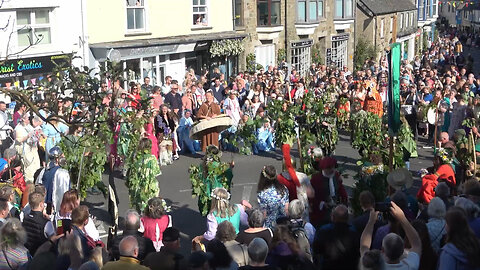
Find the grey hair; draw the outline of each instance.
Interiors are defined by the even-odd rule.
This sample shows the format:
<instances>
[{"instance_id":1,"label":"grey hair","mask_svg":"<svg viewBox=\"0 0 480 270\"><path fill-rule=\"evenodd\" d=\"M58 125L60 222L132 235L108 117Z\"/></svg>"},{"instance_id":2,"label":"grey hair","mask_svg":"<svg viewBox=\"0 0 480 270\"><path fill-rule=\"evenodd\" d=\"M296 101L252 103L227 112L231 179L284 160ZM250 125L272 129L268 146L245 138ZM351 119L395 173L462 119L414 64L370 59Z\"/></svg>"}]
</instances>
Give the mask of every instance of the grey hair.
<instances>
[{"instance_id":1,"label":"grey hair","mask_svg":"<svg viewBox=\"0 0 480 270\"><path fill-rule=\"evenodd\" d=\"M127 256L134 257L135 250L139 248L138 242L136 238L135 237L130 235L123 238L120 242L119 246L119 250L120 256Z\"/></svg>"},{"instance_id":2,"label":"grey hair","mask_svg":"<svg viewBox=\"0 0 480 270\"><path fill-rule=\"evenodd\" d=\"M394 233L389 233L383 238L382 245L383 250L385 255L388 260L393 261L397 260L398 259L403 255L404 249L404 242L402 238L398 235Z\"/></svg>"},{"instance_id":3,"label":"grey hair","mask_svg":"<svg viewBox=\"0 0 480 270\"><path fill-rule=\"evenodd\" d=\"M15 248L21 246L25 244L27 240L27 236L26 232L21 223L19 219L15 218L11 218L1 227L0 234L0 246L2 249Z\"/></svg>"},{"instance_id":4,"label":"grey hair","mask_svg":"<svg viewBox=\"0 0 480 270\"><path fill-rule=\"evenodd\" d=\"M305 206L303 202L298 199L294 199L296 200L293 200L289 203L288 210L289 217L293 219L301 219L305 211Z\"/></svg>"},{"instance_id":5,"label":"grey hair","mask_svg":"<svg viewBox=\"0 0 480 270\"><path fill-rule=\"evenodd\" d=\"M445 204L442 199L441 199L438 197L434 197L430 202L427 209L428 216L431 218L437 218L441 219L445 218L446 212L446 208Z\"/></svg>"},{"instance_id":6,"label":"grey hair","mask_svg":"<svg viewBox=\"0 0 480 270\"><path fill-rule=\"evenodd\" d=\"M469 220L477 217L480 212L480 208L474 203L470 200L466 198L460 197L455 200L455 206L457 206L465 210L465 211L467 215L467 219L469 219Z\"/></svg>"},{"instance_id":7,"label":"grey hair","mask_svg":"<svg viewBox=\"0 0 480 270\"><path fill-rule=\"evenodd\" d=\"M130 209L126 211L125 216L125 225L126 229L137 230L140 228L140 216L137 211L133 210L134 209Z\"/></svg>"},{"instance_id":8,"label":"grey hair","mask_svg":"<svg viewBox=\"0 0 480 270\"><path fill-rule=\"evenodd\" d=\"M218 224L216 235L215 238L216 238L222 242L225 242L230 241L235 239L237 235L235 229L230 221L226 220Z\"/></svg>"},{"instance_id":9,"label":"grey hair","mask_svg":"<svg viewBox=\"0 0 480 270\"><path fill-rule=\"evenodd\" d=\"M268 245L264 239L256 237L252 240L248 246L248 254L251 261L251 262L258 263L264 263L268 254L269 248L268 250Z\"/></svg>"},{"instance_id":10,"label":"grey hair","mask_svg":"<svg viewBox=\"0 0 480 270\"><path fill-rule=\"evenodd\" d=\"M265 218L264 213L259 209L253 209L248 216L248 224L250 228L260 228L264 226Z\"/></svg>"}]
</instances>

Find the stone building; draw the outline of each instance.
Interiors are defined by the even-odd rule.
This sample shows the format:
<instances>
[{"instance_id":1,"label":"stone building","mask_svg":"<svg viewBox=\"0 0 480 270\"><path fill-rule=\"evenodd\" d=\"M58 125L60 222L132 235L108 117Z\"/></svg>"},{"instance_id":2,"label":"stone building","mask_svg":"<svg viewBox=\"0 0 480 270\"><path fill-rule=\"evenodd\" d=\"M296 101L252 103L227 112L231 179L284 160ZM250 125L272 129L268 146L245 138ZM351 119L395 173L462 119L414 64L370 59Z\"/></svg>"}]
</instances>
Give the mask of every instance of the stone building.
<instances>
[{"instance_id":1,"label":"stone building","mask_svg":"<svg viewBox=\"0 0 480 270\"><path fill-rule=\"evenodd\" d=\"M280 58L284 59L302 74L306 73L311 63L311 57L314 53L319 55L321 59L320 63L342 67L346 66L351 69L353 65L355 0L234 0L235 26L235 30L246 35L244 55L240 57L240 69L246 69L245 55L254 53L256 62L265 67L279 64Z\"/></svg>"},{"instance_id":2,"label":"stone building","mask_svg":"<svg viewBox=\"0 0 480 270\"><path fill-rule=\"evenodd\" d=\"M415 54L415 36L417 29L417 8L410 0L358 0L357 5L356 20L355 18L357 40L361 37L371 42L378 52L378 56L384 55L385 51L393 41L393 37L395 30L394 24L396 20L396 42L402 43L402 58L412 60Z\"/></svg>"}]
</instances>

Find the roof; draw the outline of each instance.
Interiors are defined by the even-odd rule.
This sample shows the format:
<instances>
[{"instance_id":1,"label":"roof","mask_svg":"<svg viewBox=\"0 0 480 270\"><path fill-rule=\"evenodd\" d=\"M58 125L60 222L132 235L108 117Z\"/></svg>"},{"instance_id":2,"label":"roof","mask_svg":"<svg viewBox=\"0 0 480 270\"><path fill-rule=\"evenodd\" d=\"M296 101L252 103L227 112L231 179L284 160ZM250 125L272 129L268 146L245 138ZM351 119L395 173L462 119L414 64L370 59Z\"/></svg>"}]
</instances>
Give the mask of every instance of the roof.
<instances>
[{"instance_id":1,"label":"roof","mask_svg":"<svg viewBox=\"0 0 480 270\"><path fill-rule=\"evenodd\" d=\"M358 0L358 5L363 9L364 9L368 16L372 16L395 13L397 12L410 11L417 9L414 3L409 0ZM368 9L369 10L365 10L365 8Z\"/></svg>"}]
</instances>

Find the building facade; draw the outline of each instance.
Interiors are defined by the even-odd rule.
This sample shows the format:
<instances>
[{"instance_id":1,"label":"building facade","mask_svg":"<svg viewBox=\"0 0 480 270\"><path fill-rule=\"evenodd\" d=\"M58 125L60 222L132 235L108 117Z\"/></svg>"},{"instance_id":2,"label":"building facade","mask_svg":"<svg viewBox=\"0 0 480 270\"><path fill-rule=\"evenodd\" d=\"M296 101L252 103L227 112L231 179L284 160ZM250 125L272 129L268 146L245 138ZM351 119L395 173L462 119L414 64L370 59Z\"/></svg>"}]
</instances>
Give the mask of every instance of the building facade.
<instances>
[{"instance_id":1,"label":"building facade","mask_svg":"<svg viewBox=\"0 0 480 270\"><path fill-rule=\"evenodd\" d=\"M434 40L436 24L437 19L439 15L438 12L439 0L417 0L418 21L418 25L420 32L421 38L418 39L420 44L419 45L421 49L426 46L425 42L430 42Z\"/></svg>"},{"instance_id":2,"label":"building facade","mask_svg":"<svg viewBox=\"0 0 480 270\"><path fill-rule=\"evenodd\" d=\"M2 42L0 49L1 66L0 71L0 84L4 86L29 87L37 85L41 79L46 78L46 74L51 73L56 64L66 64L71 56L81 56L83 51L87 49L85 45L83 32L84 22L82 15L84 8L82 1L42 0L11 0L2 2L0 9L0 23L5 31L0 31L0 38ZM83 65L83 60L75 59L74 64Z\"/></svg>"},{"instance_id":3,"label":"building facade","mask_svg":"<svg viewBox=\"0 0 480 270\"><path fill-rule=\"evenodd\" d=\"M305 75L312 62L312 54L318 55L319 63L340 67L353 67L355 0L234 0L236 11L236 17L241 18L235 29L239 33L245 34L245 50L242 60L249 54L255 54L255 61L265 67L278 64L283 58L289 63L291 69L295 68L300 74ZM242 62L241 68L246 68L246 62Z\"/></svg>"},{"instance_id":4,"label":"building facade","mask_svg":"<svg viewBox=\"0 0 480 270\"><path fill-rule=\"evenodd\" d=\"M213 67L219 67L223 73L230 74L237 73L238 57L211 58L209 50L213 42L228 39L242 39L243 35L234 31L234 18L232 1L220 0L179 0L169 3L165 1L143 0L129 0L125 1L107 0L87 0L88 42L90 50L88 55L90 66L98 66L108 59L120 61L130 71L126 75L129 81L142 81L144 77L149 76L153 85L161 85L167 75L183 83L186 69L193 68L197 74L202 74L209 70L211 73Z\"/></svg>"},{"instance_id":5,"label":"building facade","mask_svg":"<svg viewBox=\"0 0 480 270\"><path fill-rule=\"evenodd\" d=\"M415 34L417 30L416 8L414 4L408 0L358 0L357 4L356 21L356 35L371 42L378 52L378 56L382 56L393 41L402 43L402 59L412 60L415 55Z\"/></svg>"}]
</instances>

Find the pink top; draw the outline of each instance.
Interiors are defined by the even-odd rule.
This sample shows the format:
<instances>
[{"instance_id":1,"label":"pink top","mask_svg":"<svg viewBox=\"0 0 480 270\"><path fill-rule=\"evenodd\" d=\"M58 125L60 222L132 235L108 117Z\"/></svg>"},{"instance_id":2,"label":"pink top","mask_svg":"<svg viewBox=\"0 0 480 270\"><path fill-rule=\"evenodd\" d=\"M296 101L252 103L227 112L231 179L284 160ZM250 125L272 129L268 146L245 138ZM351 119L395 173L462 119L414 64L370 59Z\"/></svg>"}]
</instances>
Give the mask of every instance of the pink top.
<instances>
[{"instance_id":1,"label":"pink top","mask_svg":"<svg viewBox=\"0 0 480 270\"><path fill-rule=\"evenodd\" d=\"M152 95L152 107L155 109L159 109L160 107L163 103L163 97L159 94L157 95Z\"/></svg>"}]
</instances>

